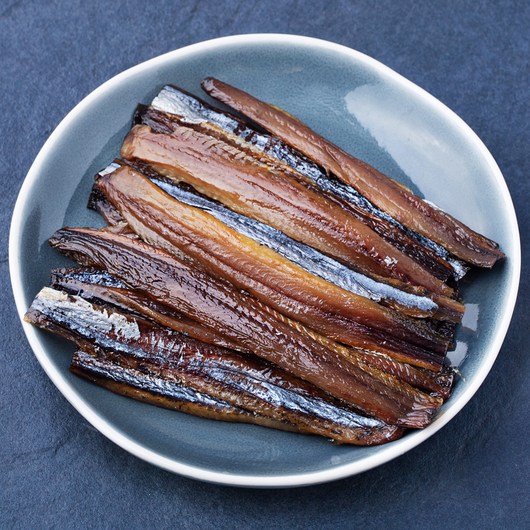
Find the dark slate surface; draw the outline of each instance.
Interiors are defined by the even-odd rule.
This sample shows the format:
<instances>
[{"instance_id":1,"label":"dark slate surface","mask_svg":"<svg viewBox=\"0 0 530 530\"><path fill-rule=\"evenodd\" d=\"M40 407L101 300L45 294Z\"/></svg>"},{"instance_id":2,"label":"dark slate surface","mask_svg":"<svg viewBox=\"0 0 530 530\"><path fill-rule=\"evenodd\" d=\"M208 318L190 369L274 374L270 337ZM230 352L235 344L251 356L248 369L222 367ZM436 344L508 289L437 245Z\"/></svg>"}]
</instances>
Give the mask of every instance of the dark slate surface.
<instances>
[{"instance_id":1,"label":"dark slate surface","mask_svg":"<svg viewBox=\"0 0 530 530\"><path fill-rule=\"evenodd\" d=\"M528 269L524 266L518 306L501 354L485 384L455 420L424 444L400 458L360 476L325 485L282 491L246 490L209 485L176 476L153 467L124 452L89 426L60 395L36 362L19 324L9 286L7 256L8 225L19 187L41 145L68 111L99 84L126 68L164 52L205 39L237 33L280 32L316 36L351 46L376 58L423 87L456 111L481 137L501 167L515 202L522 234L524 263L528 261L529 138L530 10L529 2L420 2L410 1L338 2L301 1L297 2L207 1L161 2L103 1L39 2L4 0L0 3L0 97L3 120L0 147L1 216L0 253L2 326L0 356L0 528L75 527L240 528L251 527L328 528L353 527L376 528L529 528L529 446L530 362L528 354L529 296Z\"/></svg>"}]
</instances>

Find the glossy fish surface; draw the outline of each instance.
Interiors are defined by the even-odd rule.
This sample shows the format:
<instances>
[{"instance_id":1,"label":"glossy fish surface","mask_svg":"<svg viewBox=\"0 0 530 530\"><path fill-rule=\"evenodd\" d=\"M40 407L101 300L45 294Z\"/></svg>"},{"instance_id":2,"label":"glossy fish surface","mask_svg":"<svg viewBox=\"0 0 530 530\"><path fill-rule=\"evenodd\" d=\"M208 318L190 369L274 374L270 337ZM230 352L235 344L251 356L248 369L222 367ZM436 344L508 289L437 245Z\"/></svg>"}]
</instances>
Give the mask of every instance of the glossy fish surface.
<instances>
[{"instance_id":1,"label":"glossy fish surface","mask_svg":"<svg viewBox=\"0 0 530 530\"><path fill-rule=\"evenodd\" d=\"M341 180L354 188L376 206L404 225L441 245L457 257L471 264L482 267L491 267L504 256L496 243L472 230L441 210L416 196L408 189L364 162L350 155L312 130L307 126L286 112L272 105L263 102L241 90L213 78L207 78L201 84L208 94L241 113L282 139L285 143L298 150Z\"/></svg>"},{"instance_id":2,"label":"glossy fish surface","mask_svg":"<svg viewBox=\"0 0 530 530\"><path fill-rule=\"evenodd\" d=\"M156 302L139 292L131 289L123 282L112 276L106 271L95 269L70 268L52 270L50 287L81 296L86 300L97 304L110 305L119 310L145 318L206 343L241 351L240 347L216 332L162 304ZM412 366L385 355L358 349L355 353L368 365L373 366L413 386L445 399L450 395L454 379L454 373L447 369L437 372ZM325 345L331 345L332 341L325 340ZM342 351L347 356L350 352ZM342 346L336 346L345 350Z\"/></svg>"},{"instance_id":3,"label":"glossy fish surface","mask_svg":"<svg viewBox=\"0 0 530 530\"><path fill-rule=\"evenodd\" d=\"M233 230L272 250L310 273L352 293L396 309L407 315L423 318L432 317L436 319L459 322L463 314L463 304L444 296L434 295L419 287L411 286L402 283L398 286L376 280L352 269L311 247L293 239L273 227L233 211L218 203L198 193L189 186L174 184L144 165L136 163L131 166L145 176L168 194L182 203L203 210ZM105 200L103 192L96 184L95 189L98 196ZM117 207L108 205L115 212ZM119 166L113 169L108 175L117 170Z\"/></svg>"},{"instance_id":4,"label":"glossy fish surface","mask_svg":"<svg viewBox=\"0 0 530 530\"><path fill-rule=\"evenodd\" d=\"M130 360L116 354L111 357L102 350L96 349L94 353L78 350L74 355L69 369L76 374L116 393L155 405L192 414L198 416L217 420L251 422L252 416L246 411L232 406L227 403L204 394L199 393L172 380L166 379L148 371L144 362L140 368L134 368Z\"/></svg>"},{"instance_id":5,"label":"glossy fish surface","mask_svg":"<svg viewBox=\"0 0 530 530\"><path fill-rule=\"evenodd\" d=\"M412 257L439 278L446 281L451 273L459 280L467 271L465 265L449 255L446 249L424 236L405 227L385 212L377 208L354 188L345 184L328 173L316 164L278 138L259 131L235 116L215 108L204 101L175 86L165 85L153 101L150 109L145 107L136 112L136 123L152 124L151 114L157 111L173 114L193 123L208 121L215 124L225 131L238 136L255 147L287 164L305 176L324 193L328 193L342 201L341 205L347 208L361 220L403 252Z\"/></svg>"},{"instance_id":6,"label":"glossy fish surface","mask_svg":"<svg viewBox=\"0 0 530 530\"><path fill-rule=\"evenodd\" d=\"M407 356L407 346L413 359L415 351L411 344L438 346L443 354L447 347L446 339L435 334L421 322L406 318L363 297L350 293L311 274L274 252L258 244L251 239L231 229L203 210L187 205L169 196L147 179L130 168L125 166L97 181L103 193L142 239L179 257L184 252L207 271L227 280L240 289L244 289L266 304L294 319L298 320L331 338L353 346L368 347L369 337L374 340L369 349L377 348L383 339L400 345L397 355Z\"/></svg>"},{"instance_id":7,"label":"glossy fish surface","mask_svg":"<svg viewBox=\"0 0 530 530\"><path fill-rule=\"evenodd\" d=\"M72 257L82 264L104 268L134 288L190 317L208 327L213 327L245 348L300 378L312 383L328 393L353 405L365 413L394 425L416 427L428 424L442 400L434 399L389 375L368 367L358 360L354 363L322 345L301 327L296 328L264 309L264 304L199 270L192 268L161 250L123 236L87 229L64 229L57 232L50 240L52 246Z\"/></svg>"},{"instance_id":8,"label":"glossy fish surface","mask_svg":"<svg viewBox=\"0 0 530 530\"><path fill-rule=\"evenodd\" d=\"M81 295L86 301L111 305L116 308L154 321L161 325L190 336L205 343L238 350L238 344L228 339L215 330L208 328L184 315L130 288L123 282L105 271L94 269L57 269L52 271L50 286L56 289L64 290L72 294Z\"/></svg>"},{"instance_id":9,"label":"glossy fish surface","mask_svg":"<svg viewBox=\"0 0 530 530\"><path fill-rule=\"evenodd\" d=\"M208 345L132 316L89 303L80 297L45 288L37 296L26 318L46 329L58 332L92 353L92 373L153 393L180 401L194 401L218 413L233 414L241 411L266 417L300 431L327 436L344 443L378 444L400 434L400 430L384 424L378 420L364 417L327 397L317 389L256 358ZM113 372L104 363L118 365L120 369ZM82 360L86 366L91 361L84 356ZM239 418L246 422L251 418Z\"/></svg>"},{"instance_id":10,"label":"glossy fish surface","mask_svg":"<svg viewBox=\"0 0 530 530\"><path fill-rule=\"evenodd\" d=\"M121 147L121 156L127 160L144 162L160 173L178 182L185 181L200 192L224 204L231 209L274 227L290 237L315 248L366 274L419 285L438 294L452 294L451 289L336 203L315 190L307 187L290 174L293 170L277 161L273 165L264 163L247 151L253 147L234 136L219 138L220 132L203 124L173 123L171 133L155 132L147 125L135 125Z\"/></svg>"}]
</instances>

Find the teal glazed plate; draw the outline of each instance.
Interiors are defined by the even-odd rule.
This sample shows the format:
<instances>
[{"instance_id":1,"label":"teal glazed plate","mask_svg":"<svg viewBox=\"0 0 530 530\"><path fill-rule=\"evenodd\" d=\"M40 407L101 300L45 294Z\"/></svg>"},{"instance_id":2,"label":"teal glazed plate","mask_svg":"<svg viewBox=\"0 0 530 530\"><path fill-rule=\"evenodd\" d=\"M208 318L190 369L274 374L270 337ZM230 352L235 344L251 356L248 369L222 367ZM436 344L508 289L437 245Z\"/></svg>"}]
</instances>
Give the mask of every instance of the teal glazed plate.
<instances>
[{"instance_id":1,"label":"teal glazed plate","mask_svg":"<svg viewBox=\"0 0 530 530\"><path fill-rule=\"evenodd\" d=\"M492 270L473 273L473 281L462 285L467 314L457 334L457 347L450 357L463 374L452 396L429 427L406 434L402 439L377 447L338 446L318 437L282 432L255 426L211 421L137 402L112 393L71 375L68 369L74 346L22 322L29 343L44 370L69 402L99 431L127 451L157 466L186 476L217 483L258 487L284 487L320 483L367 471L416 447L447 424L474 395L493 365L507 331L515 304L520 272L520 245L516 216L505 181L495 161L479 138L460 118L431 95L387 67L360 52L330 42L298 36L262 34L227 37L196 44L162 55L125 71L100 86L73 109L50 136L34 162L22 186L13 215L10 236L10 274L17 307L21 319L37 292L49 282L49 270L69 262L48 246L47 239L61 226L102 226L99 216L85 208L94 175L117 155L137 103L148 103L165 83L175 84L202 97L199 81L212 75L283 108L341 147L399 181L501 245L508 258Z\"/></svg>"}]
</instances>

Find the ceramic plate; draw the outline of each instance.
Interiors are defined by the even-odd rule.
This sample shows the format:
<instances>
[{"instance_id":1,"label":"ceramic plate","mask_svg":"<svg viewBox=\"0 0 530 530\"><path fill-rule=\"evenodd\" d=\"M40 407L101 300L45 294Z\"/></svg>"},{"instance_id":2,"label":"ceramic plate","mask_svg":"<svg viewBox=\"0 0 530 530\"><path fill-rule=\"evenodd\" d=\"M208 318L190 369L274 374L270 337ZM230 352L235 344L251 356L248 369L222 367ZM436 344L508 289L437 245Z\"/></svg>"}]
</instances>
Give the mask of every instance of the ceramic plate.
<instances>
[{"instance_id":1,"label":"ceramic plate","mask_svg":"<svg viewBox=\"0 0 530 530\"><path fill-rule=\"evenodd\" d=\"M50 269L68 262L46 244L47 238L61 226L102 226L99 217L85 207L94 174L116 156L137 102L149 102L163 84L173 83L200 95L200 80L211 74L286 109L343 148L400 181L482 233L498 242L509 258L493 270L474 274L473 281L462 289L468 310L457 336L456 362L465 357L460 369L466 378L459 381L453 395L429 428L407 434L402 439L383 446L367 448L334 445L317 437L280 432L255 426L208 421L123 398L73 376L67 370L74 346L23 323L28 340L44 370L72 405L103 434L134 455L173 472L217 483L265 487L302 485L327 481L366 471L412 449L440 429L466 404L486 377L501 347L514 307L520 271L520 248L517 224L512 202L499 168L481 141L463 121L436 99L382 64L356 51L321 40L284 35L248 35L217 39L170 52L123 72L95 90L70 112L45 143L25 179L14 212L10 236L10 270L16 303L21 318L39 289L48 282Z\"/></svg>"}]
</instances>

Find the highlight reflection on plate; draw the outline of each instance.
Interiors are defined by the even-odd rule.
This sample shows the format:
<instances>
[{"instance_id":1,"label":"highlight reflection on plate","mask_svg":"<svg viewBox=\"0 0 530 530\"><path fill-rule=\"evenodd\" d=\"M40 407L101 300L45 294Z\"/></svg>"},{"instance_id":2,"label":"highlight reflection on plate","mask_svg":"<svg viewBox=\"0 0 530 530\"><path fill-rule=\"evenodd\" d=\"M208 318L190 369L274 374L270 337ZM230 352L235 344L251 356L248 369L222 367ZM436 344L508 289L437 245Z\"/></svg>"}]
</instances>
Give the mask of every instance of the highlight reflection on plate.
<instances>
[{"instance_id":1,"label":"highlight reflection on plate","mask_svg":"<svg viewBox=\"0 0 530 530\"><path fill-rule=\"evenodd\" d=\"M467 125L433 97L378 62L353 50L317 39L271 34L229 37L197 44L153 59L116 76L89 95L58 126L37 157L23 185L14 212L10 237L10 270L17 308L21 317L40 288L48 282L49 270L68 262L47 246L46 239L61 226L101 226L100 218L85 207L94 174L116 156L137 102L149 102L161 86L171 82L200 95L199 81L210 74L283 107L340 146L424 195L472 228L499 242L508 259L493 270L476 273L469 285L464 282L463 295L467 305L466 318L456 337L460 346L453 355L455 362L466 355L460 369L466 378L459 381L453 395L430 427L383 446L366 448L333 445L323 439L265 429L257 426L213 422L158 408L112 394L71 375L67 369L74 347L23 323L24 329L38 360L60 391L87 420L117 444L147 461L177 473L213 482L254 486L289 486L322 482L359 473L395 458L428 438L449 421L470 399L489 372L504 339L515 303L520 269L520 247L515 213L503 177L489 152Z\"/></svg>"}]
</instances>

